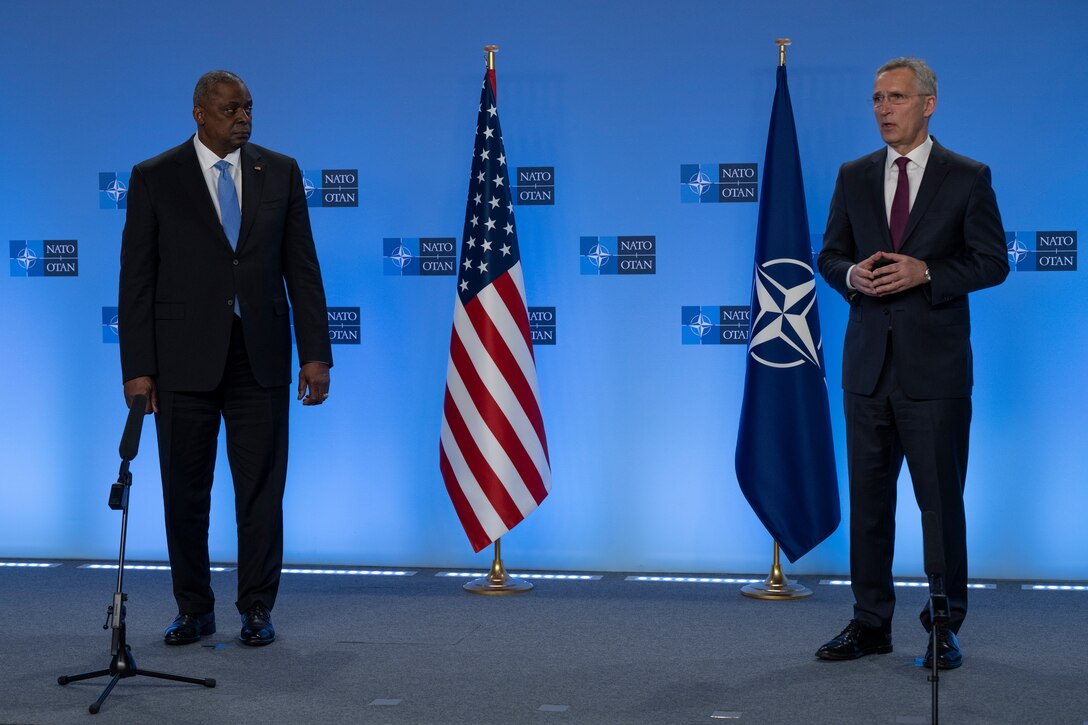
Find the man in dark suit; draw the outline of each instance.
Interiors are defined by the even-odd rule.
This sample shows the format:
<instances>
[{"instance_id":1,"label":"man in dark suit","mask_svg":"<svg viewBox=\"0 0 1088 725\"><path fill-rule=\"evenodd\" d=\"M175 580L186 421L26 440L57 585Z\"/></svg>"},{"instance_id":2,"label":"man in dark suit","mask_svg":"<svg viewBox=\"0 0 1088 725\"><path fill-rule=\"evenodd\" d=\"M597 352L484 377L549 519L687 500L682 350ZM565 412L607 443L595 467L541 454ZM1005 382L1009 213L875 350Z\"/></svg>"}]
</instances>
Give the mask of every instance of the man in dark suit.
<instances>
[{"instance_id":1,"label":"man in dark suit","mask_svg":"<svg viewBox=\"0 0 1088 725\"><path fill-rule=\"evenodd\" d=\"M238 610L242 615L241 642L259 647L275 639L270 613L278 592L283 546L282 501L286 477L291 347L288 299L292 306L299 359L298 398L306 405L320 405L328 396L331 353L324 291L310 225L300 170L293 159L249 143L253 101L242 79L224 70L202 75L194 91L195 136L158 156L133 167L122 243L119 300L120 351L126 403L143 394L156 418L169 556L178 614L163 636L166 644L187 644L215 631L214 596L210 586L208 536L210 496L221 417L225 422L228 457L234 484L238 542Z\"/></svg>"},{"instance_id":2,"label":"man in dark suit","mask_svg":"<svg viewBox=\"0 0 1088 725\"><path fill-rule=\"evenodd\" d=\"M845 660L892 651L891 624L895 600L892 576L897 479L905 456L920 510L936 512L943 541L946 586L951 614L949 630L938 640L938 665L943 668L959 667L963 659L956 635L967 611L967 557L963 498L971 414L972 363L968 293L1002 283L1009 270L1003 229L987 166L949 151L929 136L928 122L936 107L937 84L934 72L919 58L897 58L878 69L872 101L880 133L887 147L843 165L839 172L818 264L822 277L851 304L842 360L850 486L850 557L855 616L843 632L816 651L819 659ZM924 628L931 629L928 606L920 615Z\"/></svg>"}]
</instances>

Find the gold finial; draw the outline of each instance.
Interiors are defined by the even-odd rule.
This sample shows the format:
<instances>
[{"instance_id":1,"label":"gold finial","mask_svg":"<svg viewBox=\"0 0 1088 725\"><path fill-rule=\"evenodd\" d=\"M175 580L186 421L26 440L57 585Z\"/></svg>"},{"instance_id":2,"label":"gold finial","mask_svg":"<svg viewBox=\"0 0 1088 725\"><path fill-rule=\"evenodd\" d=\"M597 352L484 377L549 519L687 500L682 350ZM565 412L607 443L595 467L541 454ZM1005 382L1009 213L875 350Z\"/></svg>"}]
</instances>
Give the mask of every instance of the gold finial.
<instances>
[{"instance_id":1,"label":"gold finial","mask_svg":"<svg viewBox=\"0 0 1088 725\"><path fill-rule=\"evenodd\" d=\"M499 50L499 46L495 45L485 45L484 49L487 54L487 66L488 70L494 70L494 54Z\"/></svg>"},{"instance_id":2,"label":"gold finial","mask_svg":"<svg viewBox=\"0 0 1088 725\"><path fill-rule=\"evenodd\" d=\"M791 38L776 38L774 42L779 46L779 66L785 66L786 47L792 44Z\"/></svg>"}]
</instances>

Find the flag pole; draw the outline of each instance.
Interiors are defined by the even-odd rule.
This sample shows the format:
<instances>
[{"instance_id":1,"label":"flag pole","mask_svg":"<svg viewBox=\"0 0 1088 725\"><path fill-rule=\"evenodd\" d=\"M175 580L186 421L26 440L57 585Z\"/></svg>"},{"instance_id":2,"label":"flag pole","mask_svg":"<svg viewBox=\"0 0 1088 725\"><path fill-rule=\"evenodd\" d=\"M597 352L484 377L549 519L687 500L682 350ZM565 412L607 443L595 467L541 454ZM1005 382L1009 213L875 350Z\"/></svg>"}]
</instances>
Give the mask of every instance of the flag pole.
<instances>
[{"instance_id":1,"label":"flag pole","mask_svg":"<svg viewBox=\"0 0 1088 725\"><path fill-rule=\"evenodd\" d=\"M494 541L494 559L490 571L486 576L475 579L463 585L464 590L471 593L484 594L506 594L527 592L533 589L533 584L525 580L511 576L506 572L501 559L501 537Z\"/></svg>"},{"instance_id":2,"label":"flag pole","mask_svg":"<svg viewBox=\"0 0 1088 725\"><path fill-rule=\"evenodd\" d=\"M744 596L757 599L772 600L791 600L807 598L813 594L811 590L801 584L793 582L783 573L780 564L780 547L776 540L773 550L773 560L770 573L762 583L745 585L740 591Z\"/></svg>"},{"instance_id":3,"label":"flag pole","mask_svg":"<svg viewBox=\"0 0 1088 725\"><path fill-rule=\"evenodd\" d=\"M486 576L472 580L462 586L464 590L471 593L484 594L502 594L523 593L533 589L533 584L525 580L511 576L506 572L501 557L501 537L494 540L494 558L489 572ZM495 54L500 48L496 45L491 44L483 46L486 53L486 65L488 78L497 97L497 87L495 75Z\"/></svg>"},{"instance_id":4,"label":"flag pole","mask_svg":"<svg viewBox=\"0 0 1088 725\"><path fill-rule=\"evenodd\" d=\"M744 596L757 599L772 600L792 600L806 598L814 594L811 590L798 583L791 582L781 569L780 560L780 546L776 540L773 547L773 559L770 572L767 577L762 583L745 585L740 591ZM779 47L779 66L786 66L786 48L793 42L788 38L777 38L774 42Z\"/></svg>"}]
</instances>

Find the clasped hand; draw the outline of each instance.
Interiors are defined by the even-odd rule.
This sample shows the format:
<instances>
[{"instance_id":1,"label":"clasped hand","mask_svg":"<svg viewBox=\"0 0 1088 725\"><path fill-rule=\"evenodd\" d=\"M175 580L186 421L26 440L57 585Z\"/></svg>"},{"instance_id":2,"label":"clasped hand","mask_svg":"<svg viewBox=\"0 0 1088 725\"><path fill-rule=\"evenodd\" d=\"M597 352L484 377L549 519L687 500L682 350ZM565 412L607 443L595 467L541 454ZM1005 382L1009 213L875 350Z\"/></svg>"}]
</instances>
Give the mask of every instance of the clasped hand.
<instances>
[{"instance_id":1,"label":"clasped hand","mask_svg":"<svg viewBox=\"0 0 1088 725\"><path fill-rule=\"evenodd\" d=\"M869 296L880 297L898 293L926 283L925 272L929 267L924 261L905 255L880 251L856 264L852 269L850 279L851 284L857 291Z\"/></svg>"}]
</instances>

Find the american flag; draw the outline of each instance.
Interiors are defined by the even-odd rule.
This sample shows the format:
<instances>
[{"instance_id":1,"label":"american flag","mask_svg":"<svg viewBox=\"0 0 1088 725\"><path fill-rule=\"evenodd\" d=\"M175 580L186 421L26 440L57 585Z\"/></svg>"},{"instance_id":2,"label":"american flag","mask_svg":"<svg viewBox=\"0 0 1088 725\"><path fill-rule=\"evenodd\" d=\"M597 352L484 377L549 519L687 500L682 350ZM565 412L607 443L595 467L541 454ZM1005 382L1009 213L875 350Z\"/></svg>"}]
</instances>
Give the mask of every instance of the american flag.
<instances>
[{"instance_id":1,"label":"american flag","mask_svg":"<svg viewBox=\"0 0 1088 725\"><path fill-rule=\"evenodd\" d=\"M479 552L522 521L544 500L550 489L550 466L540 406L536 373L510 189L510 179L497 112L493 70L488 72L483 82L460 258L440 442L440 467L448 493L475 552Z\"/></svg>"}]
</instances>

